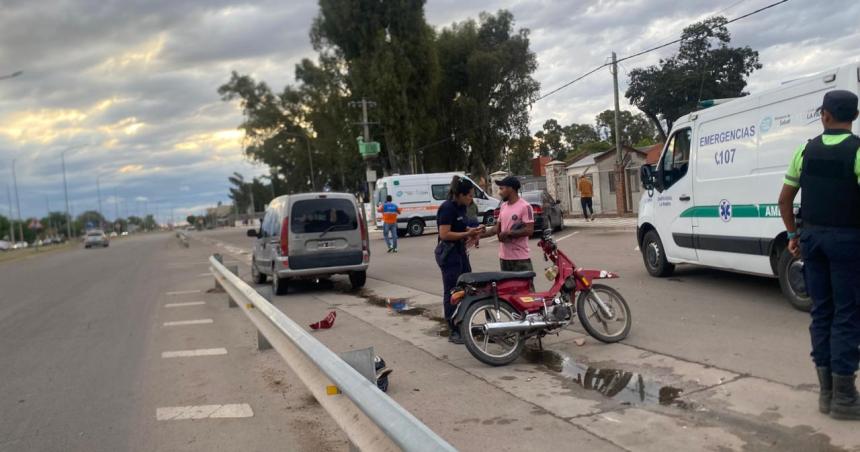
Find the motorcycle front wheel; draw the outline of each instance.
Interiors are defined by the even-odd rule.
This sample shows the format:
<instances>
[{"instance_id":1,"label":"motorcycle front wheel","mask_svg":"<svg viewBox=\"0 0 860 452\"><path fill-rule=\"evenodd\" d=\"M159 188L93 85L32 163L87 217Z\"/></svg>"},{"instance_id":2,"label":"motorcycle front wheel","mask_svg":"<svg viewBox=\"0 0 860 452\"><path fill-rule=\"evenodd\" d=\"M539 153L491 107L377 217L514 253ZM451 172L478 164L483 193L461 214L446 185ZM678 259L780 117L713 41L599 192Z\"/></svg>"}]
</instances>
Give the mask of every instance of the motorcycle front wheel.
<instances>
[{"instance_id":1,"label":"motorcycle front wheel","mask_svg":"<svg viewBox=\"0 0 860 452\"><path fill-rule=\"evenodd\" d=\"M514 332L489 335L484 332L483 325L490 323L519 321L516 311L505 302L501 302L498 311L492 299L486 299L475 303L470 306L461 325L461 335L469 352L477 359L486 364L494 366L503 366L515 361L520 355L525 341L521 333Z\"/></svg>"},{"instance_id":2,"label":"motorcycle front wheel","mask_svg":"<svg viewBox=\"0 0 860 452\"><path fill-rule=\"evenodd\" d=\"M587 332L596 339L605 343L611 343L618 342L627 337L632 325L630 310L627 303L619 292L611 287L600 284L593 284L588 291L581 292L577 299L577 310L580 321ZM598 297L608 309L608 313L603 310L597 299Z\"/></svg>"}]
</instances>

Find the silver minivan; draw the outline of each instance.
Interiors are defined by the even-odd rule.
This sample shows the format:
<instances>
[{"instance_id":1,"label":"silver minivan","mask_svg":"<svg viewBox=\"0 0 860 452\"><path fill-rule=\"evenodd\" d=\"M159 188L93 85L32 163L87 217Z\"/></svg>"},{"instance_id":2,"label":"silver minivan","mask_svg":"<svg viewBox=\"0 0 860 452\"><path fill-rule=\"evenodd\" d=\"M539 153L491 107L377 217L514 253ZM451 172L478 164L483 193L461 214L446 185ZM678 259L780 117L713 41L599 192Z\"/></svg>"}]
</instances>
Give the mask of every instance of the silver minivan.
<instances>
[{"instance_id":1,"label":"silver minivan","mask_svg":"<svg viewBox=\"0 0 860 452\"><path fill-rule=\"evenodd\" d=\"M279 296L287 292L289 279L309 279L338 274L348 274L353 289L364 286L370 257L367 226L361 220L359 206L354 196L347 193L324 192L287 195L275 198L267 208L259 229L248 229L247 236L256 238L251 265L252 277L256 283L261 284L271 277L273 292Z\"/></svg>"}]
</instances>

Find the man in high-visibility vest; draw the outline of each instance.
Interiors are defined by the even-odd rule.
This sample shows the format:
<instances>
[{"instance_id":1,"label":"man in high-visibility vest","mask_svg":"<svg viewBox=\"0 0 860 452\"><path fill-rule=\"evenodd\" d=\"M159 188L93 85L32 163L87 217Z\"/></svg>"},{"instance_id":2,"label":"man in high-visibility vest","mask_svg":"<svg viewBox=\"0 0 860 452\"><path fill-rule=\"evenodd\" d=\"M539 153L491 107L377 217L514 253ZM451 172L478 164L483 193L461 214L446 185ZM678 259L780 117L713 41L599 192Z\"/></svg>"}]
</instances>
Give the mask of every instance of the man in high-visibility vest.
<instances>
[{"instance_id":1,"label":"man in high-visibility vest","mask_svg":"<svg viewBox=\"0 0 860 452\"><path fill-rule=\"evenodd\" d=\"M855 383L860 357L860 232L860 138L852 133L851 127L858 114L858 96L850 91L834 90L826 93L820 111L824 132L798 148L789 166L779 198L780 212L786 227L789 253L803 258L806 289L812 299L810 334L812 345L812 358L817 370L820 386L819 410L837 419L860 420L860 398ZM800 214L803 223L798 231L793 210L794 198L802 190Z\"/></svg>"},{"instance_id":2,"label":"man in high-visibility vest","mask_svg":"<svg viewBox=\"0 0 860 452\"><path fill-rule=\"evenodd\" d=\"M392 202L392 197L388 195L384 204L378 207L378 211L382 213L383 221L383 233L385 242L388 248L389 253L397 253L397 219L402 210L396 204Z\"/></svg>"}]
</instances>

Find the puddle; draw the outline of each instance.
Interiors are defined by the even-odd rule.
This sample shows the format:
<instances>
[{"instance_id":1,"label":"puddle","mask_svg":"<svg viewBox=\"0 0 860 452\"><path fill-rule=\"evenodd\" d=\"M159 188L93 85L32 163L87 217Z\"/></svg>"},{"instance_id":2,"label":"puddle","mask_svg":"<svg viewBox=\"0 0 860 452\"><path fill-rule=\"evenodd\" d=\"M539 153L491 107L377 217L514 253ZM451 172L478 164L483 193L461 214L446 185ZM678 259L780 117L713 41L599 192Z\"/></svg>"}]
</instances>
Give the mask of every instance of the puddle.
<instances>
[{"instance_id":1,"label":"puddle","mask_svg":"<svg viewBox=\"0 0 860 452\"><path fill-rule=\"evenodd\" d=\"M523 356L530 362L543 364L554 372L560 373L562 378L569 378L571 382L587 390L598 392L604 396L625 404L638 405L648 404L657 405L679 405L679 398L684 390L679 388L663 385L638 373L609 368L598 368L576 361L570 357L556 351L542 350L526 350Z\"/></svg>"}]
</instances>

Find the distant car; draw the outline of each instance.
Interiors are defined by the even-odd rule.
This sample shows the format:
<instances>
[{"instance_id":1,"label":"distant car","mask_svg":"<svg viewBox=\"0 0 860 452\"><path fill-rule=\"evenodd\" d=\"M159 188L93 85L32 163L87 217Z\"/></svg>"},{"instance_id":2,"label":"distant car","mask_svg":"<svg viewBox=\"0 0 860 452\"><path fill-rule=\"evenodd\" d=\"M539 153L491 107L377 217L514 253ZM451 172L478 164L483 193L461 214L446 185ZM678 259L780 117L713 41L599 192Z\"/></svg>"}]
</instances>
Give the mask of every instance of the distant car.
<instances>
[{"instance_id":1,"label":"distant car","mask_svg":"<svg viewBox=\"0 0 860 452\"><path fill-rule=\"evenodd\" d=\"M97 247L109 247L109 240L103 231L99 230L92 230L86 233L84 244L86 248Z\"/></svg>"},{"instance_id":2,"label":"distant car","mask_svg":"<svg viewBox=\"0 0 860 452\"><path fill-rule=\"evenodd\" d=\"M362 222L357 201L353 194L327 192L288 195L275 198L268 206L260 228L247 230L247 235L256 238L251 265L252 277L256 283L261 284L271 277L273 292L278 295L286 294L288 282L293 279L316 278L337 274L347 274L353 288L364 287L370 258L367 225Z\"/></svg>"},{"instance_id":3,"label":"distant car","mask_svg":"<svg viewBox=\"0 0 860 452\"><path fill-rule=\"evenodd\" d=\"M12 249L24 249L28 247L29 246L27 242L19 241L20 242L16 242L13 246Z\"/></svg>"},{"instance_id":4,"label":"distant car","mask_svg":"<svg viewBox=\"0 0 860 452\"><path fill-rule=\"evenodd\" d=\"M551 196L544 190L538 190L536 191L529 191L521 193L520 196L522 198L532 206L535 217L535 224L534 228L535 234L541 233L544 229L549 228L556 232L564 228L563 213L560 206L560 201L553 200ZM494 212L494 219L498 220L500 209L496 208Z\"/></svg>"},{"instance_id":5,"label":"distant car","mask_svg":"<svg viewBox=\"0 0 860 452\"><path fill-rule=\"evenodd\" d=\"M128 236L129 234L129 232L127 231L123 231L121 234L121 236Z\"/></svg>"},{"instance_id":6,"label":"distant car","mask_svg":"<svg viewBox=\"0 0 860 452\"><path fill-rule=\"evenodd\" d=\"M110 237L110 238L114 238L118 236L117 232L113 231L115 232L111 232Z\"/></svg>"},{"instance_id":7,"label":"distant car","mask_svg":"<svg viewBox=\"0 0 860 452\"><path fill-rule=\"evenodd\" d=\"M0 251L7 251L11 249L13 245L12 245L10 241L0 240Z\"/></svg>"}]
</instances>

